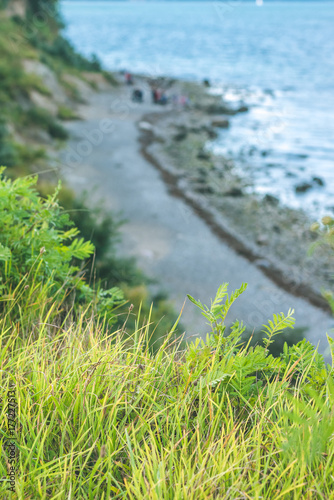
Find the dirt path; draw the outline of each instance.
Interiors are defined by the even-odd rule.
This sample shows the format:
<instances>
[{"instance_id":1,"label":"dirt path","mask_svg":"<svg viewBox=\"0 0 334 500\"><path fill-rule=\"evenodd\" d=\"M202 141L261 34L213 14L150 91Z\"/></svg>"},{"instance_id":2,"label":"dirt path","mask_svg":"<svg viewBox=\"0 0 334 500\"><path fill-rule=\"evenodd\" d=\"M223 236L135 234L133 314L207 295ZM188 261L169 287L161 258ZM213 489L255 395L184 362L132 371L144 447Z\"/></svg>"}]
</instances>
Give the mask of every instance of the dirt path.
<instances>
[{"instance_id":1,"label":"dirt path","mask_svg":"<svg viewBox=\"0 0 334 500\"><path fill-rule=\"evenodd\" d=\"M130 101L130 88L121 88L118 93L107 91L92 94L88 104L81 107L82 121L73 122L68 126L72 137L67 148L62 154L62 171L69 184L78 192L94 188L91 195L91 202L104 199L106 208L120 213L128 221L122 228L123 240L119 250L125 255L136 257L140 267L160 284L151 286L153 290L165 289L174 303L176 310L180 310L188 293L208 304L221 283L230 282L230 292L244 282L248 282L248 289L233 306L229 315L230 321L239 318L250 327L257 328L276 312L286 312L290 307L295 309L296 326L308 328L306 337L316 345L319 341L321 352L327 347L326 332L334 326L333 319L323 311L279 288L255 266L221 241L204 221L195 214L184 201L171 195L157 170L140 153L138 122L144 114L160 111L151 104L135 105ZM203 335L207 330L204 319L188 300L182 317L188 337ZM147 87L145 102L149 101Z\"/></svg>"}]
</instances>

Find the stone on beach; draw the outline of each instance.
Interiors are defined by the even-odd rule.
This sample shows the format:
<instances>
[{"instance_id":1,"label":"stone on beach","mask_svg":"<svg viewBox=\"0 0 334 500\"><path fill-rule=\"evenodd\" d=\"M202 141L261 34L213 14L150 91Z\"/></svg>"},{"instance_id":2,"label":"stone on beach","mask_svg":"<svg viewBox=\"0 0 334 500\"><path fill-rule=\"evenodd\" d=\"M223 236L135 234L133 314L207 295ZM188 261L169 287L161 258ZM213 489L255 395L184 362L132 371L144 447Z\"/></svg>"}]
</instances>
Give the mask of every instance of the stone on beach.
<instances>
[{"instance_id":1,"label":"stone on beach","mask_svg":"<svg viewBox=\"0 0 334 500\"><path fill-rule=\"evenodd\" d=\"M229 125L229 120L225 119L214 119L216 120L212 120L211 125L213 127L224 128L228 128L230 124Z\"/></svg>"},{"instance_id":2,"label":"stone on beach","mask_svg":"<svg viewBox=\"0 0 334 500\"><path fill-rule=\"evenodd\" d=\"M138 124L140 130L148 131L152 132L154 131L154 127L149 122L145 121L143 121L139 122L139 126Z\"/></svg>"}]
</instances>

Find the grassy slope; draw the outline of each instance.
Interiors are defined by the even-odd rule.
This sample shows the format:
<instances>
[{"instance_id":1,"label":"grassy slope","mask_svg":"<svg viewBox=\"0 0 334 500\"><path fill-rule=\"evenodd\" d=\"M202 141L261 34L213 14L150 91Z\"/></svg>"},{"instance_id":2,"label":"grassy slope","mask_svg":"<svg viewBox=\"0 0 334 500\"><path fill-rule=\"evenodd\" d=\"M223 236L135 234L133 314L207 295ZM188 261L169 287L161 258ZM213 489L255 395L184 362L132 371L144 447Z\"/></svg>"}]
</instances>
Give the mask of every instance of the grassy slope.
<instances>
[{"instance_id":1,"label":"grassy slope","mask_svg":"<svg viewBox=\"0 0 334 500\"><path fill-rule=\"evenodd\" d=\"M10 380L15 383L18 401L16 433L19 457L15 499L146 499L195 500L216 498L225 499L334 499L334 469L334 384L332 368L326 368L315 352L292 351L280 360L275 360L262 348L240 351L236 346L239 328L223 342L214 343L212 337L203 345L191 346L184 354L168 338L154 357L146 347L151 331L146 323L125 340L120 330L104 335L101 323L87 309L73 325L70 312L61 324L50 320L50 312L57 319L57 305L44 302L33 312L34 292L23 300L24 290L14 292L22 308L21 320L14 315L15 301L8 303L0 321L1 351L1 385L5 392ZM6 476L6 446L1 463L0 476ZM0 483L0 498L10 498L5 483ZM0 418L6 422L5 408Z\"/></svg>"}]
</instances>

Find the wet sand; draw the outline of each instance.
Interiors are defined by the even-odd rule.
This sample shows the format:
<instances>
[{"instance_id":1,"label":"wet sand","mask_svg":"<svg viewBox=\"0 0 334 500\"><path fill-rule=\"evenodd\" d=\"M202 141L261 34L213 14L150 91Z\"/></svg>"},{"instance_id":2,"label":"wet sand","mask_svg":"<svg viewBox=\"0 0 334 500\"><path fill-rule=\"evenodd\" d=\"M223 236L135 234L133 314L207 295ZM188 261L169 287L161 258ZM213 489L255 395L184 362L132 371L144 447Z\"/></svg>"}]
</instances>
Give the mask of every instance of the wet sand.
<instances>
[{"instance_id":1,"label":"wet sand","mask_svg":"<svg viewBox=\"0 0 334 500\"><path fill-rule=\"evenodd\" d=\"M158 169L141 154L141 132L138 125L144 116L151 113L165 113L169 107L160 108L150 103L147 87L145 104L135 104L130 101L131 88L123 86L116 90L106 88L99 92L92 92L87 103L81 106L79 110L83 120L70 123L67 127L71 133L71 140L61 156L62 174L73 189L78 192L90 190L92 204L103 199L106 208L118 213L128 221L122 228L123 240L118 250L126 256L135 256L140 268L158 283L151 285L152 291L165 290L178 312L181 308L188 293L206 303L210 303L219 285L225 282L230 283L230 292L244 282L248 282L248 289L233 305L228 317L229 322L240 319L250 328L258 328L277 312L287 312L290 307L295 309L296 327L307 327L306 337L323 351L327 348L326 332L334 326L333 318L329 314L300 297L296 297L277 285L256 265L248 259L243 257L230 245L222 240L208 224L179 196L174 196ZM186 301L182 320L188 337L202 336L209 330L204 319L192 304Z\"/></svg>"}]
</instances>

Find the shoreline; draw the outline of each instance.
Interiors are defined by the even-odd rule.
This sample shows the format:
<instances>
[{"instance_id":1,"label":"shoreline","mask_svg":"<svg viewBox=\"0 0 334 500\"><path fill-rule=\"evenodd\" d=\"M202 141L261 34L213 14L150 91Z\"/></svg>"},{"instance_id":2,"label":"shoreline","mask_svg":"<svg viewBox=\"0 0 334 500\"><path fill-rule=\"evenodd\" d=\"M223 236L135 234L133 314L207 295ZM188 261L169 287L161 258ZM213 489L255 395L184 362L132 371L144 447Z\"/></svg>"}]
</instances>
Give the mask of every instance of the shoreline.
<instances>
[{"instance_id":1,"label":"shoreline","mask_svg":"<svg viewBox=\"0 0 334 500\"><path fill-rule=\"evenodd\" d=\"M204 152L202 166L193 169L195 173L180 166L177 155L173 158L171 153L166 151L166 136L169 147L186 142L188 131L195 130L191 116L194 110L190 108L178 112L178 122L172 125L185 136L177 140L168 129L171 125L169 120L170 116L174 117L175 111L144 114L138 123L139 129L142 121L152 128L144 127L140 132L141 153L161 174L172 195L183 199L206 223L219 238L255 265L276 284L293 295L304 298L317 307L327 312L332 311L320 292L321 288L329 288L333 283L330 272L334 273L334 267L329 268L328 261L330 254L325 249L312 258L307 255L307 250L314 241L315 235L309 230L313 221L305 212L282 205L278 199L269 195L263 197L245 192L242 185L245 180L234 175L227 181L225 191L230 190L228 196L232 201L228 205L228 211L220 210L212 201L210 181L206 183L207 176L203 175L203 169L207 168L212 179L213 163L220 162L219 166L228 160L209 153L206 158L205 147L208 139L200 138L197 148ZM199 93L210 99L211 103L200 106L196 101L194 105L197 114L199 108L201 116L197 118L197 127L196 136L201 127L213 135L215 127L209 123L230 126L229 121L234 114L247 112L247 107L238 112L231 110L216 96L209 95L196 83L177 81L176 85L199 88ZM263 210L258 214L263 226L259 231L249 230L246 236L242 234L246 224L240 224L238 219L231 217L232 205L239 203L242 199L242 204L253 203L253 210L260 212L258 205L254 207L254 203L271 210L266 214ZM279 218L281 225L294 218L294 230L285 231L285 240L278 256L270 246L269 221L272 217L274 230L279 234L278 238L282 238L282 230L276 225ZM191 178L199 172L201 174L200 183L200 192L196 192L198 188ZM202 110L211 106L219 111L209 113ZM296 234L300 240L296 246Z\"/></svg>"},{"instance_id":2,"label":"shoreline","mask_svg":"<svg viewBox=\"0 0 334 500\"><path fill-rule=\"evenodd\" d=\"M190 191L184 190L179 187L179 176L164 166L154 155L149 152L149 148L155 140L141 137L140 141L142 145L140 151L144 158L154 166L161 174L162 178L168 187L170 194L185 201L194 211L211 229L215 235L230 246L239 255L244 257L258 268L270 279L281 288L293 295L307 300L313 305L328 313L332 312L331 311L329 304L321 295L317 293L306 283L297 284L288 282L285 275L284 271L278 267L264 262L262 256L256 252L234 233L224 225L218 214L210 206L205 206L198 197L194 196Z\"/></svg>"},{"instance_id":3,"label":"shoreline","mask_svg":"<svg viewBox=\"0 0 334 500\"><path fill-rule=\"evenodd\" d=\"M230 291L245 281L249 283L249 289L233 308L230 316L242 320L251 328L257 328L268 320L272 314L292 307L296 309L296 327L309 329L306 338L315 344L320 343L320 351L327 348L325 333L333 326L333 319L327 312L326 303L315 296L308 299L303 296L304 289L300 285L295 290L279 281L280 275L267 262L239 238L238 228L221 225L217 214L210 211L210 201L206 196L201 199L187 188L187 177L168 161L162 163L159 155L168 142L167 124L160 125L167 118L182 120L183 110L176 115L172 108L154 105L145 100L144 104L132 104L130 98L132 88L120 84L118 88L106 87L94 92L78 110L83 120L70 122L67 127L71 135L68 151L76 150L79 144L106 118L111 119L115 125L113 133L105 135L101 144L92 148L91 154L75 169L63 169L65 179L76 192L89 191L91 204L103 199L106 210L118 213L128 222L121 227L122 241L118 249L124 256L135 257L139 266L154 282L150 288L153 295L163 290L167 293L175 309L181 311L187 292L207 304L222 282L230 282ZM204 320L191 304L186 303L183 316L187 336L202 336L206 334L207 327ZM148 90L147 79L137 76L140 82ZM117 101L119 105L111 109L110 104ZM66 149L62 155L66 163ZM239 199L231 197L232 204ZM152 123L147 129L148 119ZM174 85L183 85L182 81Z\"/></svg>"}]
</instances>

